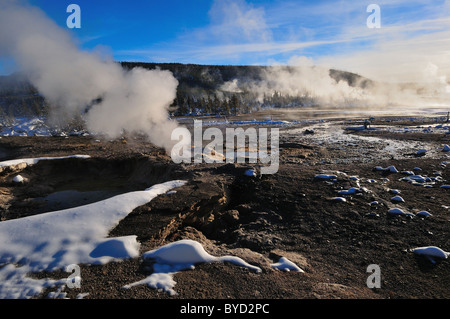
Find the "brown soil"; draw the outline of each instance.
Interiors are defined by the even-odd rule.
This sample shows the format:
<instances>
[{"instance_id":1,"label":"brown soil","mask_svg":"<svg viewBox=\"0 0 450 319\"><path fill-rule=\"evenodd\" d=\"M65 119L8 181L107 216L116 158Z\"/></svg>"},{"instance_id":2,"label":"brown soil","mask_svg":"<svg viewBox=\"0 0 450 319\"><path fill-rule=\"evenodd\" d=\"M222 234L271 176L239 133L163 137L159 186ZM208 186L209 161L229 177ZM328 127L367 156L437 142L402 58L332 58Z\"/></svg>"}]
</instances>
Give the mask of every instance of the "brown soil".
<instances>
[{"instance_id":1,"label":"brown soil","mask_svg":"<svg viewBox=\"0 0 450 319\"><path fill-rule=\"evenodd\" d=\"M282 299L446 299L450 297L450 269L447 260L434 264L409 252L412 247L433 245L449 251L450 190L439 187L444 181L430 188L419 187L400 180L405 175L376 171L373 167L394 165L400 172L420 166L422 176L432 176L438 170L445 181L450 181L449 165L442 165L445 158L405 156L391 159L378 158L374 148L372 158L358 158L362 148L370 149L371 145L334 149L329 145L317 145L299 135L281 141L280 169L276 174L249 177L242 174L249 164L175 165L162 150L138 139L123 141L99 141L86 137L53 138L49 137L13 137L0 139L1 161L14 158L90 154L92 159L82 160L42 161L35 165L13 171L5 171L0 174L0 213L3 220L39 213L42 206L31 199L68 189L82 191L109 190L104 197L120 192L141 189L153 184L173 179L184 179L189 182L171 195L162 195L134 211L112 230L110 236L137 235L143 253L167 243L184 238L198 240L211 255L233 254L261 267L264 272L258 273L227 263L198 264L193 270L182 271L174 275L176 296L141 285L125 290L122 286L143 279L151 272L140 258L99 266L81 265L82 285L80 289L64 289L69 299L88 292L84 299ZM358 185L348 176L358 176L366 191L346 197L347 202L335 202L329 199L338 196L338 191ZM304 273L278 271L269 266L283 256L287 257L303 269ZM412 212L427 210L434 215L429 218L388 216L387 212L390 207L399 207ZM366 282L369 275L367 267L376 263L381 269L381 288L368 288ZM449 135L416 134L407 137L440 145L447 142ZM400 140L406 135L365 131L353 133ZM325 172L335 173L339 179L332 183L315 179L316 174ZM388 189L400 189L405 203L393 204ZM19 186L10 182L17 171L30 181ZM66 278L68 273L32 274L38 277ZM50 289L38 298L46 298ZM369 205L376 200L379 205ZM343 165L343 159L351 159Z\"/></svg>"}]
</instances>

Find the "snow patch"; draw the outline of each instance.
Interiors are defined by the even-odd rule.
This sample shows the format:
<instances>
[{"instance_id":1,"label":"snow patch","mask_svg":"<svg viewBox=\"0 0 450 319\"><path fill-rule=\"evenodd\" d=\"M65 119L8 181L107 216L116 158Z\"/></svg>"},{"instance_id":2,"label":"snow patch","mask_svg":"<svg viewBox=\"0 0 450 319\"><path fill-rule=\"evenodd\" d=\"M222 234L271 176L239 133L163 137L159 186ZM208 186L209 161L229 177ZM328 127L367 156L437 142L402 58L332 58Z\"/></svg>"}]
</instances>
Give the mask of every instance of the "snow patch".
<instances>
[{"instance_id":1,"label":"snow patch","mask_svg":"<svg viewBox=\"0 0 450 319\"><path fill-rule=\"evenodd\" d=\"M314 177L315 179L324 180L333 180L337 179L337 176L335 175L321 174L319 174Z\"/></svg>"},{"instance_id":2,"label":"snow patch","mask_svg":"<svg viewBox=\"0 0 450 319\"><path fill-rule=\"evenodd\" d=\"M255 177L256 175L256 174L255 170L251 169L249 169L245 171L244 175L252 177Z\"/></svg>"},{"instance_id":3,"label":"snow patch","mask_svg":"<svg viewBox=\"0 0 450 319\"><path fill-rule=\"evenodd\" d=\"M340 195L352 195L356 193L362 192L360 188L357 188L353 187L347 190L342 190L337 193Z\"/></svg>"},{"instance_id":4,"label":"snow patch","mask_svg":"<svg viewBox=\"0 0 450 319\"><path fill-rule=\"evenodd\" d=\"M4 168L13 166L21 164L32 165L33 165L43 160L56 160L72 158L85 159L90 158L90 156L88 155L71 155L73 156L55 157L50 157L30 158L11 160L0 162L0 168Z\"/></svg>"},{"instance_id":5,"label":"snow patch","mask_svg":"<svg viewBox=\"0 0 450 319\"><path fill-rule=\"evenodd\" d=\"M375 169L375 170L382 171L388 171L392 173L398 173L398 171L395 166L392 165L386 168L384 168L380 166L376 166Z\"/></svg>"},{"instance_id":6,"label":"snow patch","mask_svg":"<svg viewBox=\"0 0 450 319\"><path fill-rule=\"evenodd\" d=\"M432 214L426 211L421 211L416 214L418 216L424 217L428 217L432 216Z\"/></svg>"},{"instance_id":7,"label":"snow patch","mask_svg":"<svg viewBox=\"0 0 450 319\"><path fill-rule=\"evenodd\" d=\"M75 264L103 264L120 259L137 257L139 253L139 244L134 236L107 238L109 231L115 227L120 221L136 208L147 203L157 196L177 187L184 185L185 181L175 180L153 186L143 191L137 191L123 194L98 202L83 206L26 217L18 219L4 221L0 223L0 267L0 298L29 298L42 292L45 287L55 285L62 282L47 280L37 280L26 277L27 273L45 270L49 271L63 269L68 265Z\"/></svg>"},{"instance_id":8,"label":"snow patch","mask_svg":"<svg viewBox=\"0 0 450 319\"><path fill-rule=\"evenodd\" d=\"M393 208L389 210L388 213L394 215L401 215L410 216L414 216L414 215L408 212L406 212L399 208Z\"/></svg>"},{"instance_id":9,"label":"snow patch","mask_svg":"<svg viewBox=\"0 0 450 319\"><path fill-rule=\"evenodd\" d=\"M304 271L291 261L285 257L281 257L277 263L271 264L271 265L273 268L287 272L293 270L291 271L301 272L303 273Z\"/></svg>"},{"instance_id":10,"label":"snow patch","mask_svg":"<svg viewBox=\"0 0 450 319\"><path fill-rule=\"evenodd\" d=\"M257 272L261 272L261 268L249 264L239 257L229 256L216 257L207 253L199 242L193 240L183 239L163 246L143 254L142 256L144 260L155 260L153 267L154 272L149 276L141 280L124 286L123 289L129 289L135 286L145 284L154 289L161 289L171 295L177 294L173 288L176 283L173 279L173 275L180 271L188 269L194 269L195 264L201 263L222 262L229 262L239 266L248 268Z\"/></svg>"},{"instance_id":11,"label":"snow patch","mask_svg":"<svg viewBox=\"0 0 450 319\"><path fill-rule=\"evenodd\" d=\"M397 195L398 196L393 196L395 197L391 198L391 201L396 202L405 202L403 198L402 197Z\"/></svg>"},{"instance_id":12,"label":"snow patch","mask_svg":"<svg viewBox=\"0 0 450 319\"><path fill-rule=\"evenodd\" d=\"M343 197L334 197L330 199L330 201L337 202L347 202L347 199Z\"/></svg>"},{"instance_id":13,"label":"snow patch","mask_svg":"<svg viewBox=\"0 0 450 319\"><path fill-rule=\"evenodd\" d=\"M13 182L18 183L22 183L24 180L24 178L20 175L18 175L13 178Z\"/></svg>"},{"instance_id":14,"label":"snow patch","mask_svg":"<svg viewBox=\"0 0 450 319\"><path fill-rule=\"evenodd\" d=\"M419 149L416 153L416 155L420 156L424 156L427 152L427 150L425 149Z\"/></svg>"},{"instance_id":15,"label":"snow patch","mask_svg":"<svg viewBox=\"0 0 450 319\"><path fill-rule=\"evenodd\" d=\"M418 247L411 250L412 252L416 254L421 255L429 259L432 263L436 263L435 259L447 259L450 254L449 252L446 252L440 248L435 246L427 246L423 247Z\"/></svg>"}]
</instances>

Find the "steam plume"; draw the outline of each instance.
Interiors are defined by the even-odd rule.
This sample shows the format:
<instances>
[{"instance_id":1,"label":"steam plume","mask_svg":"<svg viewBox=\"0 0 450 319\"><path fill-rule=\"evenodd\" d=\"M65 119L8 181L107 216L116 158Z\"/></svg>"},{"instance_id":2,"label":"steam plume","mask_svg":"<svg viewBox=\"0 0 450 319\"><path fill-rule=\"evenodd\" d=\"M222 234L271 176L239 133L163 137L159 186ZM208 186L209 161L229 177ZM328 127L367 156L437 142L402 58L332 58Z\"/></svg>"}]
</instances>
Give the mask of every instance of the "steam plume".
<instances>
[{"instance_id":1,"label":"steam plume","mask_svg":"<svg viewBox=\"0 0 450 319\"><path fill-rule=\"evenodd\" d=\"M446 76L439 75L437 66L429 62L426 71L420 79L409 82L390 82L376 81L354 74L341 72L342 78L340 79L332 76L329 67L322 65L316 65L312 59L302 56L293 56L286 65L278 64L262 69L260 79L243 81L236 79L226 82L221 86L220 91L237 93L250 92L256 96L259 102L263 101L265 95L277 92L282 95L293 97L305 97L314 104L323 107L338 107L342 108L357 107L363 107L371 109L381 109L393 106L425 107L432 106L446 106L450 97L450 86ZM351 81L346 77L351 77Z\"/></svg>"},{"instance_id":2,"label":"steam plume","mask_svg":"<svg viewBox=\"0 0 450 319\"><path fill-rule=\"evenodd\" d=\"M64 119L76 115L83 114L89 132L103 134L110 138L119 138L124 131L145 133L155 145L169 149L172 143L170 138L172 130L177 127L177 123L168 119L168 107L175 98L178 82L169 71L149 70L138 68L127 71L111 60L105 60L90 52L80 50L68 32L49 19L40 9L14 1L7 1L0 4L0 55L13 57L20 70L49 102L55 108L52 114L53 118Z\"/></svg>"}]
</instances>

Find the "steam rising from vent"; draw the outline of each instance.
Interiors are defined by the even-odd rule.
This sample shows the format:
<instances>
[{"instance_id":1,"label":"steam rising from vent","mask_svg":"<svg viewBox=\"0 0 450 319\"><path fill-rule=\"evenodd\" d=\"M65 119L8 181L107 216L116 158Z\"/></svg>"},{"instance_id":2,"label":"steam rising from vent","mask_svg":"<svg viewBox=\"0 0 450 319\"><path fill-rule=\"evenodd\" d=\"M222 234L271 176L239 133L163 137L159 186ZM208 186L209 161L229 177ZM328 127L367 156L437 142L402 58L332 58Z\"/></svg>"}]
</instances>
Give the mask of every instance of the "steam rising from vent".
<instances>
[{"instance_id":1,"label":"steam rising from vent","mask_svg":"<svg viewBox=\"0 0 450 319\"><path fill-rule=\"evenodd\" d=\"M315 65L312 59L304 57L292 57L288 63L288 67L277 65L265 70L264 75L263 87L257 86L260 91L270 92L270 88L284 95L297 96L306 96L312 99L316 104L326 105L347 104L351 101L359 101L363 99L363 90L357 86L351 86L345 81L337 81L330 76L330 70L325 67Z\"/></svg>"},{"instance_id":2,"label":"steam rising from vent","mask_svg":"<svg viewBox=\"0 0 450 319\"><path fill-rule=\"evenodd\" d=\"M315 64L311 58L300 56L293 56L286 65L277 64L267 68L262 69L260 79L242 80L236 79L226 82L220 87L220 91L236 93L246 92L255 95L258 101L262 102L267 95L276 92L282 96L300 97L312 105L319 105L323 107L364 107L380 109L393 106L412 106L416 107L447 106L450 98L450 83L445 76L439 74L438 69L434 64L430 63L424 69L424 75L418 79L411 79L411 82L390 82L374 81L352 73L336 71L337 76L332 76L330 68Z\"/></svg>"},{"instance_id":3,"label":"steam rising from vent","mask_svg":"<svg viewBox=\"0 0 450 319\"><path fill-rule=\"evenodd\" d=\"M170 138L172 130L177 127L177 123L168 119L168 108L176 96L178 82L169 71L151 70L136 68L129 71L123 69L122 66L110 60L105 60L90 52L79 50L69 33L58 26L39 9L26 5L20 6L17 1L6 1L0 5L0 55L12 56L22 72L28 77L31 82L53 107L51 117L55 120L69 120L75 116L82 115L90 132L102 134L110 138L120 137L124 132L137 132L146 134L152 143L169 150L173 143Z\"/></svg>"}]
</instances>

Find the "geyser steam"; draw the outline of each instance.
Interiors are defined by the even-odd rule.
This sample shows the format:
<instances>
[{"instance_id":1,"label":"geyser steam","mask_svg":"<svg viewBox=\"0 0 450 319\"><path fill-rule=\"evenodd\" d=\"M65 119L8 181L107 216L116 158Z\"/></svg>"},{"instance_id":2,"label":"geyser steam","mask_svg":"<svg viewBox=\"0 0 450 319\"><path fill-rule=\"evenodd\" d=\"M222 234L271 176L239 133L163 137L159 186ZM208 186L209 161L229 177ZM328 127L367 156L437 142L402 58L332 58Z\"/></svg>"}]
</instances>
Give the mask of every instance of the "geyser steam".
<instances>
[{"instance_id":1,"label":"geyser steam","mask_svg":"<svg viewBox=\"0 0 450 319\"><path fill-rule=\"evenodd\" d=\"M177 127L177 123L168 119L168 108L176 96L178 82L169 71L151 70L136 68L129 71L123 69L121 65L110 60L105 60L92 53L79 50L69 33L51 20L38 8L20 4L16 1L7 1L0 4L0 55L13 57L20 70L49 102L53 107L51 116L60 120L83 114L89 132L103 134L110 138L120 137L123 132L137 132L146 134L152 143L169 150L172 144L171 137L172 130Z\"/></svg>"}]
</instances>

